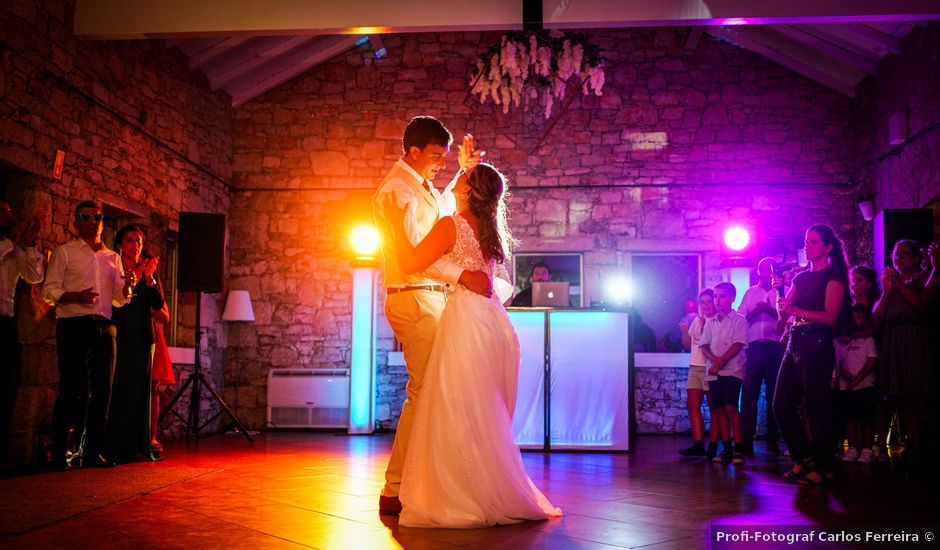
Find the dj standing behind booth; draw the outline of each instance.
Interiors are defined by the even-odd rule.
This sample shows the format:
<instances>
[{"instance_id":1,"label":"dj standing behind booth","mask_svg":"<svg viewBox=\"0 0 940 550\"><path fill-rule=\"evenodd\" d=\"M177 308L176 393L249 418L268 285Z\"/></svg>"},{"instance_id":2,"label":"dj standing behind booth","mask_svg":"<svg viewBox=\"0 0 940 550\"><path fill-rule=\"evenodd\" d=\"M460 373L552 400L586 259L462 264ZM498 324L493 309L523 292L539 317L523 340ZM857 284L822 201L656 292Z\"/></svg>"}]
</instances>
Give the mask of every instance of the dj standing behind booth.
<instances>
[{"instance_id":1,"label":"dj standing behind booth","mask_svg":"<svg viewBox=\"0 0 940 550\"><path fill-rule=\"evenodd\" d=\"M548 265L543 263L537 263L532 266L530 274L530 286L517 294L512 301L511 306L516 307L532 307L532 283L539 282L551 282L551 274Z\"/></svg>"},{"instance_id":2,"label":"dj standing behind booth","mask_svg":"<svg viewBox=\"0 0 940 550\"><path fill-rule=\"evenodd\" d=\"M151 447L151 362L154 339L153 312L160 312L164 306L164 295L154 275L158 264L158 258L143 258L144 232L140 226L129 225L117 230L114 241L115 249L119 252L123 270L139 281L134 288L133 297L128 304L114 309L113 321L117 331L117 356L112 389L112 395L106 439L108 457L120 463L158 459Z\"/></svg>"},{"instance_id":3,"label":"dj standing behind booth","mask_svg":"<svg viewBox=\"0 0 940 550\"><path fill-rule=\"evenodd\" d=\"M796 317L778 374L773 410L794 464L784 477L805 485L822 485L831 477L834 459L830 383L835 364L834 338L852 330L851 304L848 288L848 267L842 242L828 225L815 225L806 230L805 251L811 270L798 273L787 296L777 300L779 314ZM801 404L811 433L811 441L798 411ZM775 274L774 286L781 286L784 282Z\"/></svg>"},{"instance_id":4,"label":"dj standing behind booth","mask_svg":"<svg viewBox=\"0 0 940 550\"><path fill-rule=\"evenodd\" d=\"M21 351L14 313L14 299L17 283L20 278L30 284L41 283L43 276L43 257L36 248L40 220L35 216L16 237L16 243L12 239L14 217L9 203L0 200L0 392L0 443L0 464L8 460L9 436L15 402L20 383L21 369Z\"/></svg>"},{"instance_id":5,"label":"dj standing behind booth","mask_svg":"<svg viewBox=\"0 0 940 550\"><path fill-rule=\"evenodd\" d=\"M111 321L112 303L123 305L129 301L131 290L136 282L132 273L125 279L119 256L104 245L100 238L103 226L103 212L94 201L83 201L75 209L74 227L80 238L59 246L53 251L42 292L43 300L56 307L57 325L56 335L59 378L59 387L52 420L52 468L67 469L66 449L69 431L73 426L76 439L85 437L81 450L83 467L107 467L115 465L110 459L102 455L115 357L115 328Z\"/></svg>"}]
</instances>

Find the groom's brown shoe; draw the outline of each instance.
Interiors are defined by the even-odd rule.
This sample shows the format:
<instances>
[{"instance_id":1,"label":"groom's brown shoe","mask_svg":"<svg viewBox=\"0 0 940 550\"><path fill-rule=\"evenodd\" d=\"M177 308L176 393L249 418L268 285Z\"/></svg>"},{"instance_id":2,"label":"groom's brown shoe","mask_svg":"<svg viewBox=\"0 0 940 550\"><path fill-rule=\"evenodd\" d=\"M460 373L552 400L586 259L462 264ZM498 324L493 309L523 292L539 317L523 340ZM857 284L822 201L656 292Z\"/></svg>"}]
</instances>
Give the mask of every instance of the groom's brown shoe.
<instances>
[{"instance_id":1,"label":"groom's brown shoe","mask_svg":"<svg viewBox=\"0 0 940 550\"><path fill-rule=\"evenodd\" d=\"M382 515L397 515L401 513L402 506L398 496L392 496L380 495L379 500L379 513Z\"/></svg>"}]
</instances>

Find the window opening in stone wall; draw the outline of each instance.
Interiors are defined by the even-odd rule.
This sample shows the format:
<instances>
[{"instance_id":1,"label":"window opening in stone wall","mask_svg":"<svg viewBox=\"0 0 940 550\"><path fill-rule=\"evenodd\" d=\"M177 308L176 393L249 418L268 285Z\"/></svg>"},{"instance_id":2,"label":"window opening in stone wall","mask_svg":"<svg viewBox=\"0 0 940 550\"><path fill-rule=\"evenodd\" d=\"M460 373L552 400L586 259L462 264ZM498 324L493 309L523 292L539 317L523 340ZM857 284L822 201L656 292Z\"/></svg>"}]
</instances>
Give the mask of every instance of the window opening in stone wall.
<instances>
[{"instance_id":1,"label":"window opening in stone wall","mask_svg":"<svg viewBox=\"0 0 940 550\"><path fill-rule=\"evenodd\" d=\"M685 351L678 325L689 313L687 304L691 301L697 305L697 297L702 284L701 254L652 254L630 253L630 276L634 292L632 302L635 331L634 335L635 351L649 352L679 353Z\"/></svg>"}]
</instances>

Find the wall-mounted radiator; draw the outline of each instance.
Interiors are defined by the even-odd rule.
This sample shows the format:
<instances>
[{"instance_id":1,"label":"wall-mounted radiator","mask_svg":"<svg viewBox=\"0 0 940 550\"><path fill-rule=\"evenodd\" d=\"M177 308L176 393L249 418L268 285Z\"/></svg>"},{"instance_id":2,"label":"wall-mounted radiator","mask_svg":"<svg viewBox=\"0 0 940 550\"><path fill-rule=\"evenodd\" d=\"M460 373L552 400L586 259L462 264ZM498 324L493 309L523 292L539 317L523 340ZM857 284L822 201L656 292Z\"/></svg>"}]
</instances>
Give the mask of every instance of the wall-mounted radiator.
<instances>
[{"instance_id":1,"label":"wall-mounted radiator","mask_svg":"<svg viewBox=\"0 0 940 550\"><path fill-rule=\"evenodd\" d=\"M267 400L267 423L270 428L348 428L349 402L349 369L270 369L268 373Z\"/></svg>"}]
</instances>

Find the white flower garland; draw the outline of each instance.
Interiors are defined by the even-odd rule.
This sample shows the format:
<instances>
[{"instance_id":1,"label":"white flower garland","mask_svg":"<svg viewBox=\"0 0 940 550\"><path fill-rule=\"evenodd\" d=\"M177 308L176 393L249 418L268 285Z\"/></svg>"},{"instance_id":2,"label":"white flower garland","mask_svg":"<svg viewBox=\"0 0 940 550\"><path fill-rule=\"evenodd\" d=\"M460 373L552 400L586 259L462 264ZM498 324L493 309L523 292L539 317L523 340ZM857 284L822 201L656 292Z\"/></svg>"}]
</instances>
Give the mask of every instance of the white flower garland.
<instances>
[{"instance_id":1,"label":"white flower garland","mask_svg":"<svg viewBox=\"0 0 940 550\"><path fill-rule=\"evenodd\" d=\"M603 60L596 48L580 35L549 37L542 35L518 33L502 37L500 45L491 49L478 61L471 82L471 95L478 95L482 104L489 98L507 114L511 104L518 107L521 101L526 106L532 101L537 101L541 95L545 102L544 118L550 117L555 99L563 98L568 80L576 75L583 82L582 91L585 96L591 93L601 97L605 79Z\"/></svg>"}]
</instances>

